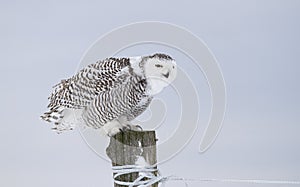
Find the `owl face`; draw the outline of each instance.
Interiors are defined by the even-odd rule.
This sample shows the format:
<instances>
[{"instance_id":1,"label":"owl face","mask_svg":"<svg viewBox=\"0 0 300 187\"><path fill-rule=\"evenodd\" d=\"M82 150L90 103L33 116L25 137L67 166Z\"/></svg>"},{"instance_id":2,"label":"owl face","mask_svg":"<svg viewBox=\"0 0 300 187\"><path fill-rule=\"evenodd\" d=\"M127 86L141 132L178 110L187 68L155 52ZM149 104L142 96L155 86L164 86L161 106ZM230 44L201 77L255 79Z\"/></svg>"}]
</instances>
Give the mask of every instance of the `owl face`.
<instances>
[{"instance_id":1,"label":"owl face","mask_svg":"<svg viewBox=\"0 0 300 187\"><path fill-rule=\"evenodd\" d=\"M144 67L145 75L148 80L151 84L152 88L156 90L155 92L159 92L163 88L170 84L176 78L177 72L177 68L175 60L170 57L166 55L160 54L158 55L163 55L161 56L157 56L158 54L156 55L150 56L145 62Z\"/></svg>"}]
</instances>

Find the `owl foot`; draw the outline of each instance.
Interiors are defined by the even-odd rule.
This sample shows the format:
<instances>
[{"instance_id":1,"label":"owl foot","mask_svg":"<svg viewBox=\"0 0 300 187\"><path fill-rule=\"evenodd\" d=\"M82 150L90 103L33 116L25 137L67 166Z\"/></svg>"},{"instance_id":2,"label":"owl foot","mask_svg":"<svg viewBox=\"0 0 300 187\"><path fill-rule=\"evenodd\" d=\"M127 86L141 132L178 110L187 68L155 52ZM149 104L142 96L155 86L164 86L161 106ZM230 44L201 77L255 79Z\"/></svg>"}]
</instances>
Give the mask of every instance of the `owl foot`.
<instances>
[{"instance_id":1,"label":"owl foot","mask_svg":"<svg viewBox=\"0 0 300 187\"><path fill-rule=\"evenodd\" d=\"M123 127L118 121L114 120L112 121L111 121L107 123L101 128L103 133L108 136L111 137L121 132L122 132Z\"/></svg>"},{"instance_id":2,"label":"owl foot","mask_svg":"<svg viewBox=\"0 0 300 187\"><path fill-rule=\"evenodd\" d=\"M141 126L137 125L127 124L123 126L123 130L125 130L126 132L126 130L141 131L143 130Z\"/></svg>"},{"instance_id":3,"label":"owl foot","mask_svg":"<svg viewBox=\"0 0 300 187\"><path fill-rule=\"evenodd\" d=\"M109 130L111 131L107 132L107 136L110 137L112 137L117 134L121 132L124 132L122 128L121 128L115 127L117 128L113 128Z\"/></svg>"}]
</instances>

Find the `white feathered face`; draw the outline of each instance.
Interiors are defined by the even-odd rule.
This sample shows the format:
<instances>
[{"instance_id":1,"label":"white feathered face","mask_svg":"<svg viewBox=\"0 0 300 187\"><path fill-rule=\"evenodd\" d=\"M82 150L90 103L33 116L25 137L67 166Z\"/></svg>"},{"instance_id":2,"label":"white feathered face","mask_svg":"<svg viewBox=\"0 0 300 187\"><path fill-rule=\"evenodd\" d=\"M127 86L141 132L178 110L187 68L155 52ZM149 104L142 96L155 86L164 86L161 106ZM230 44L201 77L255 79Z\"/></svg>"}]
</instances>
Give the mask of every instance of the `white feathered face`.
<instances>
[{"instance_id":1,"label":"white feathered face","mask_svg":"<svg viewBox=\"0 0 300 187\"><path fill-rule=\"evenodd\" d=\"M155 54L155 55L148 57L144 65L145 76L150 83L154 93L155 94L159 92L165 87L169 85L176 78L177 72L177 68L175 60L170 57L170 56L162 54Z\"/></svg>"}]
</instances>

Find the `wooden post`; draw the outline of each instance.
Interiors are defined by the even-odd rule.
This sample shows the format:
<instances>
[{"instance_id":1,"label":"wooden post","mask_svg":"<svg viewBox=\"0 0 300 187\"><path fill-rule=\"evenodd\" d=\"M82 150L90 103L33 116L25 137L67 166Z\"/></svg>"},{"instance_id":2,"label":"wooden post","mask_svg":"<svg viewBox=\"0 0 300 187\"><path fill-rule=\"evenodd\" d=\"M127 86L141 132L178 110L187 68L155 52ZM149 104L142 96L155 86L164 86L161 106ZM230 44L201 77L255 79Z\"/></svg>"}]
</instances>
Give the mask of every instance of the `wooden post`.
<instances>
[{"instance_id":1,"label":"wooden post","mask_svg":"<svg viewBox=\"0 0 300 187\"><path fill-rule=\"evenodd\" d=\"M138 159L144 159L149 165L153 165L157 163L156 150L156 138L155 131L134 131L128 130L130 131L121 132L110 138L110 143L107 148L106 152L108 156L111 160L113 166L132 165L137 165ZM138 177L138 173L128 174L123 176L119 176L117 179L121 181L128 182L132 182ZM115 187L125 187L122 185L114 184ZM158 187L158 183L150 186L153 187ZM154 174L157 175L156 171Z\"/></svg>"}]
</instances>

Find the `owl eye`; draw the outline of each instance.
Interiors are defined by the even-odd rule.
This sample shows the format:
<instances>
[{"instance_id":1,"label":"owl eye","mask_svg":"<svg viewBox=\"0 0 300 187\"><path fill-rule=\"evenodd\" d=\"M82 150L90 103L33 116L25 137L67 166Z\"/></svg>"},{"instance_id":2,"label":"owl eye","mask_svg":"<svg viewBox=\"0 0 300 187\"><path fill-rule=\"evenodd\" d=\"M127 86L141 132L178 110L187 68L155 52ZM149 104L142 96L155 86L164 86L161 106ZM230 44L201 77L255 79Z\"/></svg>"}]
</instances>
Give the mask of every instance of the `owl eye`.
<instances>
[{"instance_id":1,"label":"owl eye","mask_svg":"<svg viewBox=\"0 0 300 187\"><path fill-rule=\"evenodd\" d=\"M155 67L162 68L163 66L159 64L155 64Z\"/></svg>"}]
</instances>

